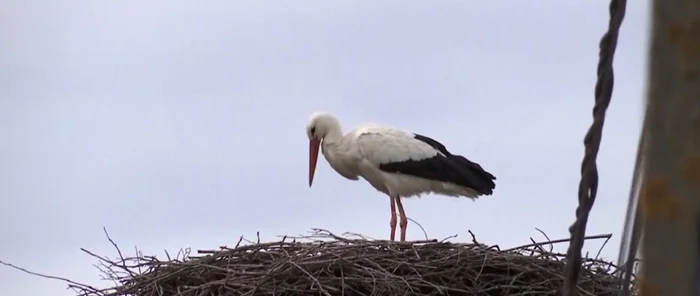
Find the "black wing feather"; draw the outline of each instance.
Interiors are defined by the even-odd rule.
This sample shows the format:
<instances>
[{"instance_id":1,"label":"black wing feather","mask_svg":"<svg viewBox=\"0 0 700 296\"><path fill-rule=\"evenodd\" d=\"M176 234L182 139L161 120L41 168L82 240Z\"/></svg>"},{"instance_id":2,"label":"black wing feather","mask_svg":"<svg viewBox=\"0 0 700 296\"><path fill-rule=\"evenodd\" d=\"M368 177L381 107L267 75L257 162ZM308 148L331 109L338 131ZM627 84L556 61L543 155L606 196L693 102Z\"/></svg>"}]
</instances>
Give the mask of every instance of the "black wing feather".
<instances>
[{"instance_id":1,"label":"black wing feather","mask_svg":"<svg viewBox=\"0 0 700 296\"><path fill-rule=\"evenodd\" d=\"M419 134L414 134L414 138L427 144L443 154L431 158L419 160L410 160L398 162L386 163L379 166L380 170L391 173L400 173L437 181L447 182L462 186L471 188L483 195L491 195L495 187L496 176L486 171L477 163L473 162L462 156L451 154L444 145L433 139Z\"/></svg>"}]
</instances>

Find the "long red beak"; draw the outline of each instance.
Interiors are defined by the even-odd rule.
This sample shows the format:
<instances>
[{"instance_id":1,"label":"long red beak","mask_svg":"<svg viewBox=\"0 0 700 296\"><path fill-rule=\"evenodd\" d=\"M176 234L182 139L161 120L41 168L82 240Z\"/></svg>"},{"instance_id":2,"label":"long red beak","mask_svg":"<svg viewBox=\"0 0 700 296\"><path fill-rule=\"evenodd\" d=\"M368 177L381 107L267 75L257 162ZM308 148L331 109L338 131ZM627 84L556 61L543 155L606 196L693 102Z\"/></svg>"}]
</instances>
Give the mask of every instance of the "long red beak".
<instances>
[{"instance_id":1,"label":"long red beak","mask_svg":"<svg viewBox=\"0 0 700 296\"><path fill-rule=\"evenodd\" d=\"M309 141L309 187L311 187L313 182L316 167L317 163L319 148L321 141L319 140L314 139Z\"/></svg>"}]
</instances>

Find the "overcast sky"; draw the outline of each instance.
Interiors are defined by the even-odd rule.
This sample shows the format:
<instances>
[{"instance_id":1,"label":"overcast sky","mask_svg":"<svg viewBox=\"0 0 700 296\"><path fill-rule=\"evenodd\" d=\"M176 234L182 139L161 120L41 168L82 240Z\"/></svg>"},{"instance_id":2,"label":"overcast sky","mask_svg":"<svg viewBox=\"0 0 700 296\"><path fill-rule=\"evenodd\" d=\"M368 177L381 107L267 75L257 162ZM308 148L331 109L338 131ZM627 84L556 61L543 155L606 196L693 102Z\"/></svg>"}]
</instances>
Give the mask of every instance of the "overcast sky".
<instances>
[{"instance_id":1,"label":"overcast sky","mask_svg":"<svg viewBox=\"0 0 700 296\"><path fill-rule=\"evenodd\" d=\"M336 1L306 1L62 0L0 0L0 259L32 270L99 285L95 260L78 250L83 247L102 255L116 255L101 231L105 226L119 245L130 251L136 246L153 255L186 247L205 249L235 243L240 235L254 236L258 230L266 241L284 234L303 234L314 226L340 233L347 231L388 239L389 199L363 181L353 182L341 178L321 159L313 189L307 187L308 145L304 129L309 115L318 109L335 113L347 129L366 121L385 123L434 137L453 151L474 160L498 177L495 194L477 201L431 196L404 201L408 216L422 224L433 239L458 234L458 241L469 241L469 229L484 243L511 247L529 243L529 236L543 241L535 226L554 239L568 237L568 226L573 222L584 134L590 124L599 40L608 23L608 1ZM589 222L588 234L615 233L602 255L616 260L640 128L645 81L649 1L630 2L615 59L616 81L599 159L600 193ZM64 283L43 279L0 267L1 295L71 295ZM422 231L410 222L408 239L422 239ZM586 244L585 251L597 252L600 241Z\"/></svg>"}]
</instances>

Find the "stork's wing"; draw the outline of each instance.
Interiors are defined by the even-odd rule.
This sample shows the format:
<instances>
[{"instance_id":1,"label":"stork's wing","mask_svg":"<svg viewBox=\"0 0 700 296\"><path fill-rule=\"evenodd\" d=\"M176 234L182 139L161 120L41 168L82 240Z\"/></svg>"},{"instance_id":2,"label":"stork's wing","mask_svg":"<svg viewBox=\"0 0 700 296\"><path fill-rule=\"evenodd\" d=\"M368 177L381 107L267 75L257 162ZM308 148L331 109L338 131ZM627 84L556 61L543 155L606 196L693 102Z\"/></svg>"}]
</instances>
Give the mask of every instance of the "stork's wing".
<instances>
[{"instance_id":1,"label":"stork's wing","mask_svg":"<svg viewBox=\"0 0 700 296\"><path fill-rule=\"evenodd\" d=\"M355 143L362 157L371 163L377 166L384 164L409 160L420 160L430 158L437 155L438 151L426 143L415 139L413 134L400 130L391 128L370 126L357 129L355 132Z\"/></svg>"}]
</instances>

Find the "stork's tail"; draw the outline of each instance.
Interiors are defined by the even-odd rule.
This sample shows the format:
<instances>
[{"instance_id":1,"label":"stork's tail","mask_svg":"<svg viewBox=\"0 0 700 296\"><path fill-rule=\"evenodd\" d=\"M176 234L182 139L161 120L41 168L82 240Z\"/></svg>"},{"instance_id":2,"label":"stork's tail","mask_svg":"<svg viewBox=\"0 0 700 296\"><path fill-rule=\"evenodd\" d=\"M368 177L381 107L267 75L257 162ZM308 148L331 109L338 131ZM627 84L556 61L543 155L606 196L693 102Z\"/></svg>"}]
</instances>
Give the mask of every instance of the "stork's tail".
<instances>
[{"instance_id":1,"label":"stork's tail","mask_svg":"<svg viewBox=\"0 0 700 296\"><path fill-rule=\"evenodd\" d=\"M481 195L492 195L495 188L495 183L496 177L492 174L486 171L477 163L471 161L460 155L450 155L447 157L456 163L455 167L471 186L470 187Z\"/></svg>"}]
</instances>

